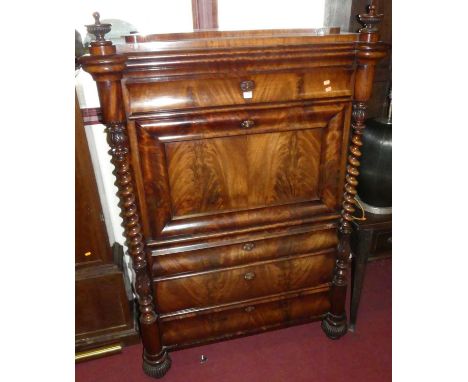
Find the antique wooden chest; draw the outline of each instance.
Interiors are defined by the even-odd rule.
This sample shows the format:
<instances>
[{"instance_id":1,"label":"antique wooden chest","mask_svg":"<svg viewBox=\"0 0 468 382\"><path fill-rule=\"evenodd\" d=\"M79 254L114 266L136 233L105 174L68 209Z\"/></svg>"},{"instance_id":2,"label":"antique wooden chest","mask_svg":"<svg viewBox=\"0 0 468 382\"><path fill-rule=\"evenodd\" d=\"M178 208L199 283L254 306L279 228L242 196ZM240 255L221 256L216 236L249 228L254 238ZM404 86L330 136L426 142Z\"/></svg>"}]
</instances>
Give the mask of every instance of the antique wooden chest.
<instances>
[{"instance_id":1,"label":"antique wooden chest","mask_svg":"<svg viewBox=\"0 0 468 382\"><path fill-rule=\"evenodd\" d=\"M185 34L129 36L127 44L116 46L103 38L111 26L97 21L87 29L97 37L90 47L90 55L81 58L82 65L96 80L116 173L126 234L135 272L135 290L139 300L141 333L144 346L144 371L159 378L171 367L167 351L320 319L323 329L329 338L338 338L348 331L345 311L346 275L361 135L376 62L386 54L375 27L381 17L372 6L368 13L360 16L364 26L360 33L341 34L337 29L222 32L197 32Z\"/></svg>"}]
</instances>

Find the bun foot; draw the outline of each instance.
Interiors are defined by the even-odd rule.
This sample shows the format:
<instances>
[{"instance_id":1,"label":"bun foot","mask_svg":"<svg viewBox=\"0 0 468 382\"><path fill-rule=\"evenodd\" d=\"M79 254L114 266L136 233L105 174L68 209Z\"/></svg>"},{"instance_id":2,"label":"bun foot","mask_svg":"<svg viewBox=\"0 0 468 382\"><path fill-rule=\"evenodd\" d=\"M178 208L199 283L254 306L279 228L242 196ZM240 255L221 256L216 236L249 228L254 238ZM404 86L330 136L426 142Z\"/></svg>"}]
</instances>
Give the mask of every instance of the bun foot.
<instances>
[{"instance_id":1,"label":"bun foot","mask_svg":"<svg viewBox=\"0 0 468 382\"><path fill-rule=\"evenodd\" d=\"M338 339L347 333L347 322L346 315L337 316L330 313L327 313L326 317L323 320L321 326L323 331L324 331L328 338L333 339Z\"/></svg>"},{"instance_id":2,"label":"bun foot","mask_svg":"<svg viewBox=\"0 0 468 382\"><path fill-rule=\"evenodd\" d=\"M151 377L156 378L162 378L167 372L170 369L172 361L168 353L164 352L161 360L157 362L148 362L145 358L143 361L143 369L144 373Z\"/></svg>"}]
</instances>

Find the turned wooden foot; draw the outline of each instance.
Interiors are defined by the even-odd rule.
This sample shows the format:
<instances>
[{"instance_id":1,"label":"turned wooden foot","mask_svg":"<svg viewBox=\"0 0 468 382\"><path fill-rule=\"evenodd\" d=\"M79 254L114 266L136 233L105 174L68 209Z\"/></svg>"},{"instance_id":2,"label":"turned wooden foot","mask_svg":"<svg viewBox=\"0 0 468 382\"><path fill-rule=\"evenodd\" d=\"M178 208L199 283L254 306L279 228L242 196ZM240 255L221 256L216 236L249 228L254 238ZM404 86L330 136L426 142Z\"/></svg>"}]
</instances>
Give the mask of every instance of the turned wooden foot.
<instances>
[{"instance_id":1,"label":"turned wooden foot","mask_svg":"<svg viewBox=\"0 0 468 382\"><path fill-rule=\"evenodd\" d=\"M328 338L333 339L338 339L347 333L347 322L346 315L344 314L340 316L333 315L332 313L327 313L327 316L323 320L321 326L323 331L324 331Z\"/></svg>"},{"instance_id":2,"label":"turned wooden foot","mask_svg":"<svg viewBox=\"0 0 468 382\"><path fill-rule=\"evenodd\" d=\"M143 371L149 376L155 378L162 378L167 372L170 369L172 361L168 353L164 351L161 356L159 360L155 361L149 360L146 354L144 354L143 359Z\"/></svg>"}]
</instances>

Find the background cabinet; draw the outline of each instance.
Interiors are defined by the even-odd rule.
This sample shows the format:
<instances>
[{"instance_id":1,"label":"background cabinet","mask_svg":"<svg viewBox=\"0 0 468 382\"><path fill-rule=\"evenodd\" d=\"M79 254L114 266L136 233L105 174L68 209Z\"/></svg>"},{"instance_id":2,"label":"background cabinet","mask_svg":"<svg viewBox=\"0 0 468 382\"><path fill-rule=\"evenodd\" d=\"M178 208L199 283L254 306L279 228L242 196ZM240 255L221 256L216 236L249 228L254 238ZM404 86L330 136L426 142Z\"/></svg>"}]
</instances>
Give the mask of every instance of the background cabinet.
<instances>
[{"instance_id":1,"label":"background cabinet","mask_svg":"<svg viewBox=\"0 0 468 382\"><path fill-rule=\"evenodd\" d=\"M133 297L130 289L125 287L122 262L123 248L116 243L111 249L104 222L97 187L87 143L80 109L75 98L75 268L75 351L80 353L77 359L84 359L97 354L105 354L109 351L119 351L122 345L139 341L134 311ZM96 348L105 347L96 352Z\"/></svg>"}]
</instances>

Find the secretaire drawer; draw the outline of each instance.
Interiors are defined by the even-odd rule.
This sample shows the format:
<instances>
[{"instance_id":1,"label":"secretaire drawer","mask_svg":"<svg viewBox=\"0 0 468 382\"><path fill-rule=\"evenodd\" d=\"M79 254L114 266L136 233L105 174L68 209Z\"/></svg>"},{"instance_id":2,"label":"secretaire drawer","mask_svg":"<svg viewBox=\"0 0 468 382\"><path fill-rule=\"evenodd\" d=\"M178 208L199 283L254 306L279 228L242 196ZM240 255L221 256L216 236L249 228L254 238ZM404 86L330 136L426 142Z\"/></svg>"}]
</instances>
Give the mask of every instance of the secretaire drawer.
<instances>
[{"instance_id":1,"label":"secretaire drawer","mask_svg":"<svg viewBox=\"0 0 468 382\"><path fill-rule=\"evenodd\" d=\"M177 347L190 345L202 340L212 340L244 334L255 331L277 327L308 320L319 317L328 311L330 307L328 288L320 288L280 297L272 297L264 299L251 300L240 304L233 304L213 309L209 309L199 312L186 314L162 316L160 322L162 341L165 346Z\"/></svg>"},{"instance_id":2,"label":"secretaire drawer","mask_svg":"<svg viewBox=\"0 0 468 382\"><path fill-rule=\"evenodd\" d=\"M283 104L276 106L255 104L245 108L233 107L220 110L196 110L187 114L161 118L147 117L135 120L139 167L143 180L145 205L142 209L142 217L151 231L145 237L156 242L170 237L212 234L255 227L266 227L299 220L303 223L312 223L317 216L338 212L343 191L344 173L340 166L344 161L346 153L345 146L347 135L344 124L349 117L350 103L342 101L324 104L305 102L301 105L295 104Z\"/></svg>"},{"instance_id":3,"label":"secretaire drawer","mask_svg":"<svg viewBox=\"0 0 468 382\"><path fill-rule=\"evenodd\" d=\"M337 245L337 239L335 223L324 226L317 226L313 231L297 234L284 234L273 238L255 237L241 240L237 239L234 244L226 244L225 242L211 243L211 248L196 249L200 247L196 245L158 250L153 252L152 263L153 276L158 277L178 274L188 272L195 272L211 270L278 258L295 254L303 254L333 248Z\"/></svg>"},{"instance_id":4,"label":"secretaire drawer","mask_svg":"<svg viewBox=\"0 0 468 382\"><path fill-rule=\"evenodd\" d=\"M158 312L164 313L193 308L203 307L232 302L310 287L317 286L331 281L332 273L335 262L335 249L315 253L261 262L219 270L159 278L155 279L154 283L155 303Z\"/></svg>"},{"instance_id":5,"label":"secretaire drawer","mask_svg":"<svg viewBox=\"0 0 468 382\"><path fill-rule=\"evenodd\" d=\"M352 95L352 69L346 68L318 68L301 71L281 72L253 74L248 73L242 74L212 74L196 78L184 76L176 79L172 78L146 79L129 79L126 83L126 95L131 113L147 112L164 110L249 104L254 103L275 102L336 97L346 97Z\"/></svg>"}]
</instances>

